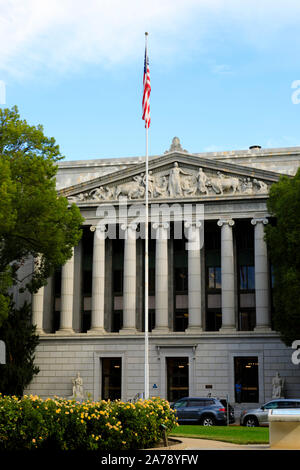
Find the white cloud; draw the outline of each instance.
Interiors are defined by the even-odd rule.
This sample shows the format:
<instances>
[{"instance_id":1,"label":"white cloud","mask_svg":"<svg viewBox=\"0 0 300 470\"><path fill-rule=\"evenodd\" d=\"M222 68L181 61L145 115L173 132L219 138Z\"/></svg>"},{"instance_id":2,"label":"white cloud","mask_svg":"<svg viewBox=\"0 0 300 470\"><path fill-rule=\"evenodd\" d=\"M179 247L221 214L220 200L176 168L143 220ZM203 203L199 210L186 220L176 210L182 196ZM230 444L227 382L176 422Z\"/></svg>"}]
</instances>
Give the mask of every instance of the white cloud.
<instances>
[{"instance_id":1,"label":"white cloud","mask_svg":"<svg viewBox=\"0 0 300 470\"><path fill-rule=\"evenodd\" d=\"M205 50L205 41L213 41L213 34L232 30L239 31L240 37L257 47L264 46L272 39L272 34L278 34L282 29L297 23L300 11L300 4L295 0L242 0L150 0L84 0L6 0L0 0L0 70L15 76L33 75L43 70L53 71L62 73L79 68L84 64L98 64L109 66L140 56L144 46L143 33L148 29L150 34L152 57L163 59L169 55L175 58L179 51L185 50L186 55L193 49Z\"/></svg>"}]
</instances>

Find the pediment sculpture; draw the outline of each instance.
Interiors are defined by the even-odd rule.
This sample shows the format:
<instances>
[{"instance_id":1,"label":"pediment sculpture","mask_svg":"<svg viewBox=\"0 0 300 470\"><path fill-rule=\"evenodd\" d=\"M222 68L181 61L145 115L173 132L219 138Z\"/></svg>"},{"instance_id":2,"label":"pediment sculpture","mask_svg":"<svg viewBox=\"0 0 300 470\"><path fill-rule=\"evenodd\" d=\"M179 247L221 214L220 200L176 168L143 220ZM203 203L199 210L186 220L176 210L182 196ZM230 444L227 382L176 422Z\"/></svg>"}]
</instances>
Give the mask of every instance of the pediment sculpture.
<instances>
[{"instance_id":1,"label":"pediment sculpture","mask_svg":"<svg viewBox=\"0 0 300 470\"><path fill-rule=\"evenodd\" d=\"M246 195L263 194L268 193L270 184L252 177L235 176L224 174L221 171L213 172L204 171L202 167L198 167L198 171L188 170L179 166L178 162L174 162L173 166L167 170L161 170L155 174L150 170L148 173L148 191L150 199L180 198L198 196ZM126 197L130 200L145 198L146 184L146 175L142 173L133 177L130 181L119 183L104 185L76 195L67 197L70 202L97 202L113 200L117 200L121 197Z\"/></svg>"}]
</instances>

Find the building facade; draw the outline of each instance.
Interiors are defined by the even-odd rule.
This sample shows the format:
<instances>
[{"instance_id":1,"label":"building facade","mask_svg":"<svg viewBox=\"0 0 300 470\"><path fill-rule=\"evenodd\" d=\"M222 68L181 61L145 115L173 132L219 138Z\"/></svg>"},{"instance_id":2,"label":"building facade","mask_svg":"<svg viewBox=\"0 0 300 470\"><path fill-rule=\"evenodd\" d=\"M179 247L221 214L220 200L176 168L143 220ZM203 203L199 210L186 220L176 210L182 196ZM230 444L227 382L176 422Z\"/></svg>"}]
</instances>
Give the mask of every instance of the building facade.
<instances>
[{"instance_id":1,"label":"building facade","mask_svg":"<svg viewBox=\"0 0 300 470\"><path fill-rule=\"evenodd\" d=\"M150 396L160 396L172 401L187 395L228 397L232 403L236 403L235 383L242 383L242 403L262 403L272 398L272 380L277 371L285 380L285 397L300 397L300 369L291 360L293 350L282 343L272 324L272 270L264 237L264 226L271 221L266 204L269 188L283 174L294 175L300 163L300 148L265 150L255 146L246 151L202 154L191 154L182 148L178 138L174 138L170 149L162 155L150 157L148 181L149 209L149 300L149 334ZM36 363L41 369L26 391L45 397L58 396L69 397L72 393L72 380L79 371L86 391L92 399L131 399L144 391L145 311L145 212L145 157L60 162L57 178L57 191L79 207L84 218L83 235L71 258L32 299L32 318L40 335L40 343L36 351Z\"/></svg>"}]
</instances>

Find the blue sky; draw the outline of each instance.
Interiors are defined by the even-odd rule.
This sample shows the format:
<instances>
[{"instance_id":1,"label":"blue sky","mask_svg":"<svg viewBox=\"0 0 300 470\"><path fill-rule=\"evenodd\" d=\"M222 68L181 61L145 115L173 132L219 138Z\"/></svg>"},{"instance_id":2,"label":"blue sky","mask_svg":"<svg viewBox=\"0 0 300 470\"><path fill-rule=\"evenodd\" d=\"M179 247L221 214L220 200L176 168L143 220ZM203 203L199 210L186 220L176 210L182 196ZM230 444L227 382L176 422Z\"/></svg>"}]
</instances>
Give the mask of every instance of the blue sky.
<instances>
[{"instance_id":1,"label":"blue sky","mask_svg":"<svg viewBox=\"0 0 300 470\"><path fill-rule=\"evenodd\" d=\"M191 152L221 151L247 149L251 145L260 145L265 148L300 146L300 83L291 87L300 77L299 63L300 39L299 27L300 3L295 0L171 0L88 0L84 2L75 0L1 0L0 5L0 79L5 85L5 101L0 107L17 105L21 116L31 124L42 124L46 135L54 136L67 160L145 155L145 132L141 114L144 43L144 32L149 30L149 51L151 86L151 125L149 135L149 154L160 154L169 148L172 138L178 135L184 148Z\"/></svg>"}]
</instances>

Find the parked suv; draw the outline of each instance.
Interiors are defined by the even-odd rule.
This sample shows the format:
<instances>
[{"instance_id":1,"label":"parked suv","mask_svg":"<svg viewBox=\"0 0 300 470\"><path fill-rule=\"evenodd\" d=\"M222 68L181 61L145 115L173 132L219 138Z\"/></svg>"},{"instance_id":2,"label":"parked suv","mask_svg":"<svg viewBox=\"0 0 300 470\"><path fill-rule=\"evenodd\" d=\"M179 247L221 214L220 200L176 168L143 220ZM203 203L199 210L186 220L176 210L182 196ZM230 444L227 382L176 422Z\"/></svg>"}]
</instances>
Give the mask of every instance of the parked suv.
<instances>
[{"instance_id":1,"label":"parked suv","mask_svg":"<svg viewBox=\"0 0 300 470\"><path fill-rule=\"evenodd\" d=\"M184 397L171 404L171 408L175 409L179 424L191 422L197 423L204 426L223 425L227 425L226 413L226 409L219 399L213 398Z\"/></svg>"},{"instance_id":2,"label":"parked suv","mask_svg":"<svg viewBox=\"0 0 300 470\"><path fill-rule=\"evenodd\" d=\"M300 408L300 399L277 399L270 401L260 407L261 408L246 410L242 411L240 418L240 425L251 427L263 425L268 425L268 414L270 409L279 409L296 408Z\"/></svg>"}]
</instances>

